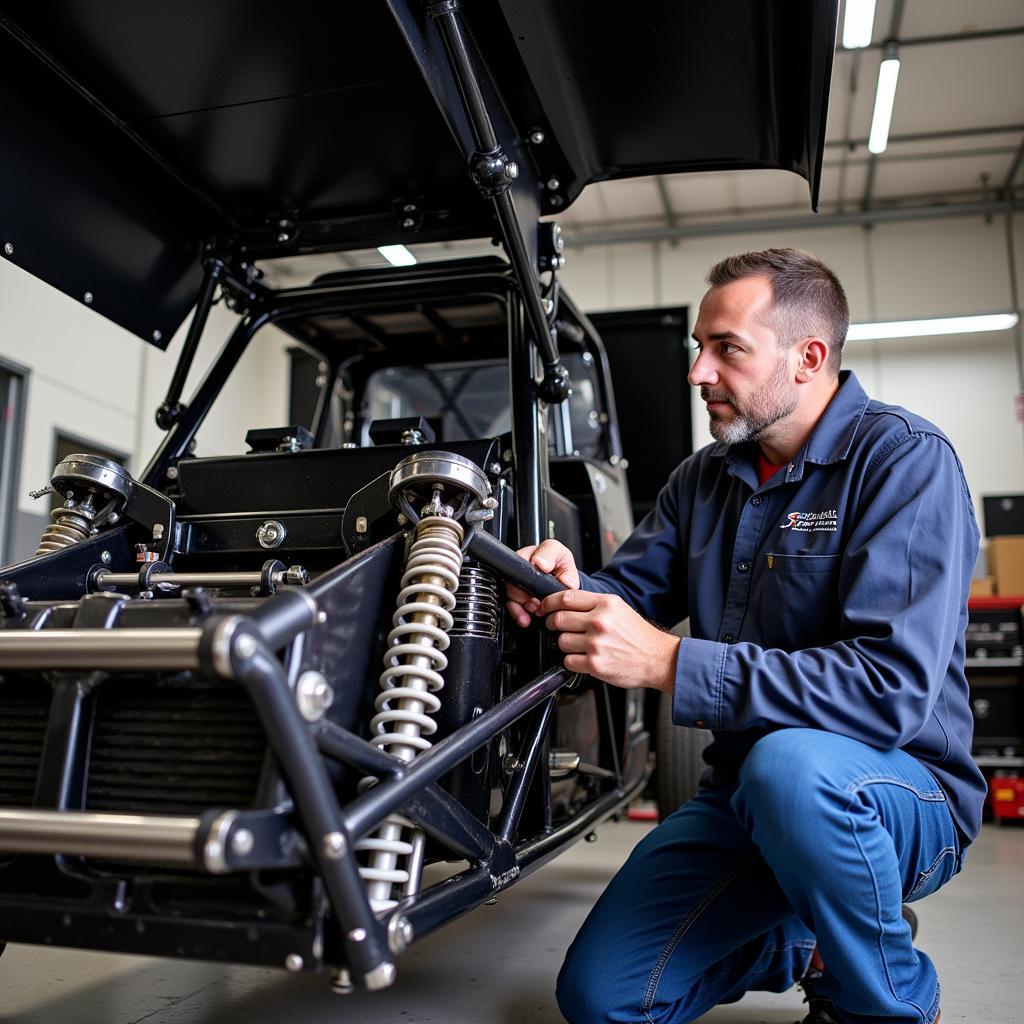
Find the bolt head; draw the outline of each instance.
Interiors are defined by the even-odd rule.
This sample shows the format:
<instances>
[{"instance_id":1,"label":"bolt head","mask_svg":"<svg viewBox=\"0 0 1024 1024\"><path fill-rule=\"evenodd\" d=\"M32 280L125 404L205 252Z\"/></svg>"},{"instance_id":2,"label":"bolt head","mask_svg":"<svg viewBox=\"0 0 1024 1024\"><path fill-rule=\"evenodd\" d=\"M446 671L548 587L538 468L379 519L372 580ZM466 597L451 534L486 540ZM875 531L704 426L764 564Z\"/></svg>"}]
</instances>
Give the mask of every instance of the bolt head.
<instances>
[{"instance_id":1,"label":"bolt head","mask_svg":"<svg viewBox=\"0 0 1024 1024\"><path fill-rule=\"evenodd\" d=\"M277 241L280 243L285 243L289 241L290 236L286 231L282 231L277 234Z\"/></svg>"},{"instance_id":2,"label":"bolt head","mask_svg":"<svg viewBox=\"0 0 1024 1024\"><path fill-rule=\"evenodd\" d=\"M368 532L368 521L366 516L360 516L356 518L355 527L355 531L359 534L364 534Z\"/></svg>"},{"instance_id":3,"label":"bolt head","mask_svg":"<svg viewBox=\"0 0 1024 1024\"><path fill-rule=\"evenodd\" d=\"M167 479L172 480L177 480L179 473L178 467L172 466L167 469L166 474Z\"/></svg>"},{"instance_id":4,"label":"bolt head","mask_svg":"<svg viewBox=\"0 0 1024 1024\"><path fill-rule=\"evenodd\" d=\"M241 634L235 644L235 651L240 658L248 658L252 657L256 650L256 643L252 636L245 634Z\"/></svg>"},{"instance_id":5,"label":"bolt head","mask_svg":"<svg viewBox=\"0 0 1024 1024\"><path fill-rule=\"evenodd\" d=\"M514 161L508 161L506 164L506 172L511 179L517 179L519 174L519 169L518 164Z\"/></svg>"},{"instance_id":6,"label":"bolt head","mask_svg":"<svg viewBox=\"0 0 1024 1024\"><path fill-rule=\"evenodd\" d=\"M252 852L255 844L254 835L249 829L243 828L239 828L233 834L231 840L231 849L233 853L239 856L245 856Z\"/></svg>"},{"instance_id":7,"label":"bolt head","mask_svg":"<svg viewBox=\"0 0 1024 1024\"><path fill-rule=\"evenodd\" d=\"M366 929L359 927L353 929L348 933L348 937L351 941L358 942L365 941L367 934Z\"/></svg>"},{"instance_id":8,"label":"bolt head","mask_svg":"<svg viewBox=\"0 0 1024 1024\"><path fill-rule=\"evenodd\" d=\"M3 248L4 254L9 257L14 255L15 249L13 244L9 242L5 242Z\"/></svg>"},{"instance_id":9,"label":"bolt head","mask_svg":"<svg viewBox=\"0 0 1024 1024\"><path fill-rule=\"evenodd\" d=\"M530 136L530 141L534 144L542 144L545 140L545 136L544 132L538 130L533 132Z\"/></svg>"},{"instance_id":10,"label":"bolt head","mask_svg":"<svg viewBox=\"0 0 1024 1024\"><path fill-rule=\"evenodd\" d=\"M256 539L261 546L268 549L277 547L284 541L286 534L285 527L278 521L270 520L261 524L256 533Z\"/></svg>"},{"instance_id":11,"label":"bolt head","mask_svg":"<svg viewBox=\"0 0 1024 1024\"><path fill-rule=\"evenodd\" d=\"M333 832L326 834L323 838L323 850L328 859L337 860L344 856L347 849L347 844L344 836L339 832Z\"/></svg>"},{"instance_id":12,"label":"bolt head","mask_svg":"<svg viewBox=\"0 0 1024 1024\"><path fill-rule=\"evenodd\" d=\"M93 293L87 291L84 295L83 299L85 303L91 305L94 299Z\"/></svg>"},{"instance_id":13,"label":"bolt head","mask_svg":"<svg viewBox=\"0 0 1024 1024\"><path fill-rule=\"evenodd\" d=\"M155 342L159 342L162 338L162 332L159 330L154 330L152 333L152 337Z\"/></svg>"},{"instance_id":14,"label":"bolt head","mask_svg":"<svg viewBox=\"0 0 1024 1024\"><path fill-rule=\"evenodd\" d=\"M546 185L549 190L553 191L557 190L560 186L560 181L558 178L553 176L547 180Z\"/></svg>"},{"instance_id":15,"label":"bolt head","mask_svg":"<svg viewBox=\"0 0 1024 1024\"><path fill-rule=\"evenodd\" d=\"M415 212L416 208L415 204L410 203L403 205L403 212L410 213Z\"/></svg>"},{"instance_id":16,"label":"bolt head","mask_svg":"<svg viewBox=\"0 0 1024 1024\"><path fill-rule=\"evenodd\" d=\"M334 699L334 692L332 687L321 673L314 671L308 671L301 674L296 684L296 701L301 715L306 721L315 722L320 720L333 703Z\"/></svg>"},{"instance_id":17,"label":"bolt head","mask_svg":"<svg viewBox=\"0 0 1024 1024\"><path fill-rule=\"evenodd\" d=\"M301 971L304 965L304 961L301 955L293 953L287 955L285 959L285 966L286 970L293 973Z\"/></svg>"},{"instance_id":18,"label":"bolt head","mask_svg":"<svg viewBox=\"0 0 1024 1024\"><path fill-rule=\"evenodd\" d=\"M412 217L408 217L403 219L401 223L403 228L407 229L411 228L415 225L415 221Z\"/></svg>"},{"instance_id":19,"label":"bolt head","mask_svg":"<svg viewBox=\"0 0 1024 1024\"><path fill-rule=\"evenodd\" d=\"M105 565L110 565L112 560L111 552L104 550L101 554L101 562Z\"/></svg>"}]
</instances>

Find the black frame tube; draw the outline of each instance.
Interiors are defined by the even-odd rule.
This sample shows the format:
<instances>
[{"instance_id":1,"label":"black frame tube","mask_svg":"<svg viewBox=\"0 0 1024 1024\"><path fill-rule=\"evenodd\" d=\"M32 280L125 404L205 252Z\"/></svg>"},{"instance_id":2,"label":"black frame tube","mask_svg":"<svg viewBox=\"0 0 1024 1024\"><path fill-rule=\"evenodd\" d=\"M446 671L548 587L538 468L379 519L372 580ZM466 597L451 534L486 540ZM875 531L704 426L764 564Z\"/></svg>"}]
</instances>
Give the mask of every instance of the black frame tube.
<instances>
[{"instance_id":1,"label":"black frame tube","mask_svg":"<svg viewBox=\"0 0 1024 1024\"><path fill-rule=\"evenodd\" d=\"M345 806L344 815L347 830L354 839L365 837L385 819L414 797L417 791L429 783L435 782L468 756L570 681L573 675L563 668L553 668L544 673L420 755L409 765L402 777L373 787Z\"/></svg>"},{"instance_id":2,"label":"black frame tube","mask_svg":"<svg viewBox=\"0 0 1024 1024\"><path fill-rule=\"evenodd\" d=\"M204 277L194 313L165 398L154 414L157 424L163 430L169 430L185 411L179 401L212 306L214 291L226 268L223 259L213 258L207 263Z\"/></svg>"},{"instance_id":3,"label":"black frame tube","mask_svg":"<svg viewBox=\"0 0 1024 1024\"><path fill-rule=\"evenodd\" d=\"M506 173L507 180L494 186L482 185L482 192L493 201L507 253L519 283L527 320L543 362L545 371L541 386L543 397L550 402L563 402L570 393L568 376L560 360L556 334L544 312L533 260L528 253L519 225L511 192L511 181L518 171ZM494 158L508 168L509 164L495 135L494 128L475 75L460 14L459 0L446 0L428 7L428 15L438 26L451 72L458 89L478 152L472 162L483 157Z\"/></svg>"},{"instance_id":4,"label":"black frame tube","mask_svg":"<svg viewBox=\"0 0 1024 1024\"><path fill-rule=\"evenodd\" d=\"M236 326L196 392L192 401L169 431L146 467L141 478L142 482L161 491L166 483L166 473L171 464L185 455L194 436L255 333L271 320L267 312L246 315Z\"/></svg>"},{"instance_id":5,"label":"black frame tube","mask_svg":"<svg viewBox=\"0 0 1024 1024\"><path fill-rule=\"evenodd\" d=\"M545 748L545 741L555 701L554 694L546 702L539 711L536 724L527 736L518 759L519 763L510 786L510 796L505 805L497 832L498 838L506 842L511 842L518 827L525 806L527 794L541 754Z\"/></svg>"}]
</instances>

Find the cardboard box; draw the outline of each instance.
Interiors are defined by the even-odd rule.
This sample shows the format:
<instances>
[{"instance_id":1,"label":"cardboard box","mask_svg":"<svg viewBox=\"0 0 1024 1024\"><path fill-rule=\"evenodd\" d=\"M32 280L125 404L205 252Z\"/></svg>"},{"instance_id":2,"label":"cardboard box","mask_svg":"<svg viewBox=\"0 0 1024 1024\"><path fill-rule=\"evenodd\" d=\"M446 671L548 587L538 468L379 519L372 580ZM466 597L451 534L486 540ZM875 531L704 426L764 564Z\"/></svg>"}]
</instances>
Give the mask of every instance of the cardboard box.
<instances>
[{"instance_id":1,"label":"cardboard box","mask_svg":"<svg viewBox=\"0 0 1024 1024\"><path fill-rule=\"evenodd\" d=\"M995 595L994 580L991 576L975 577L971 581L969 596L972 598L977 597L986 597Z\"/></svg>"},{"instance_id":2,"label":"cardboard box","mask_svg":"<svg viewBox=\"0 0 1024 1024\"><path fill-rule=\"evenodd\" d=\"M994 579L996 594L1003 596L1007 595L1016 596L1024 595L1024 536L999 536L991 539L988 550L989 571Z\"/></svg>"}]
</instances>

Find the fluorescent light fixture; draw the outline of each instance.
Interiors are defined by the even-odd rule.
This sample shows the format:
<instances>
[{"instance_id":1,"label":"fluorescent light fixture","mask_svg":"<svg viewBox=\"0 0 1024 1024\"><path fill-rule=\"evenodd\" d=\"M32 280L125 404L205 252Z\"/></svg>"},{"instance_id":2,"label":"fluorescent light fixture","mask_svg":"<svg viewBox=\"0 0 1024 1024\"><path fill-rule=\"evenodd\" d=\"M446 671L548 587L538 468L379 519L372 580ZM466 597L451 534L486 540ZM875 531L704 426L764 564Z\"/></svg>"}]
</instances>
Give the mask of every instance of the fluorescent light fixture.
<instances>
[{"instance_id":1,"label":"fluorescent light fixture","mask_svg":"<svg viewBox=\"0 0 1024 1024\"><path fill-rule=\"evenodd\" d=\"M417 264L417 258L402 244L395 245L387 245L378 247L377 251L391 264L395 266L407 266Z\"/></svg>"},{"instance_id":2,"label":"fluorescent light fixture","mask_svg":"<svg viewBox=\"0 0 1024 1024\"><path fill-rule=\"evenodd\" d=\"M868 46L871 42L874 16L876 4L875 0L846 0L842 42L843 47L848 49L861 48Z\"/></svg>"},{"instance_id":3,"label":"fluorescent light fixture","mask_svg":"<svg viewBox=\"0 0 1024 1024\"><path fill-rule=\"evenodd\" d=\"M990 314L885 322L850 324L846 341L938 336L966 333L1000 331L1013 328L1019 320L1017 313L996 313Z\"/></svg>"},{"instance_id":4,"label":"fluorescent light fixture","mask_svg":"<svg viewBox=\"0 0 1024 1024\"><path fill-rule=\"evenodd\" d=\"M884 152L887 144L900 66L900 62L895 53L895 48L889 47L886 52L888 56L880 63L871 127L869 135L868 148L871 153L877 155Z\"/></svg>"}]
</instances>

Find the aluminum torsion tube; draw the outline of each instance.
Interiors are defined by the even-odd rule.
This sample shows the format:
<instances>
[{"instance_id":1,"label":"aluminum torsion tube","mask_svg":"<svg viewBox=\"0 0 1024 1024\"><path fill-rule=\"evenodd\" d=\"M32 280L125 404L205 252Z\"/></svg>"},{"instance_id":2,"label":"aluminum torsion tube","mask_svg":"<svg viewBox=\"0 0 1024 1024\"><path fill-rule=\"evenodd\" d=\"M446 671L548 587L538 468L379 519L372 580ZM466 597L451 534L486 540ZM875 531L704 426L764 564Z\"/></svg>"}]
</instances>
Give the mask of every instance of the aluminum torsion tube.
<instances>
[{"instance_id":1,"label":"aluminum torsion tube","mask_svg":"<svg viewBox=\"0 0 1024 1024\"><path fill-rule=\"evenodd\" d=\"M0 631L0 669L30 670L93 669L126 670L135 668L153 670L196 670L200 668L199 655L200 629L189 627L180 629L160 628L118 629L53 629Z\"/></svg>"},{"instance_id":2,"label":"aluminum torsion tube","mask_svg":"<svg viewBox=\"0 0 1024 1024\"><path fill-rule=\"evenodd\" d=\"M64 811L0 810L0 852L56 854L179 864L196 864L195 843L201 820L195 817L108 814Z\"/></svg>"}]
</instances>

